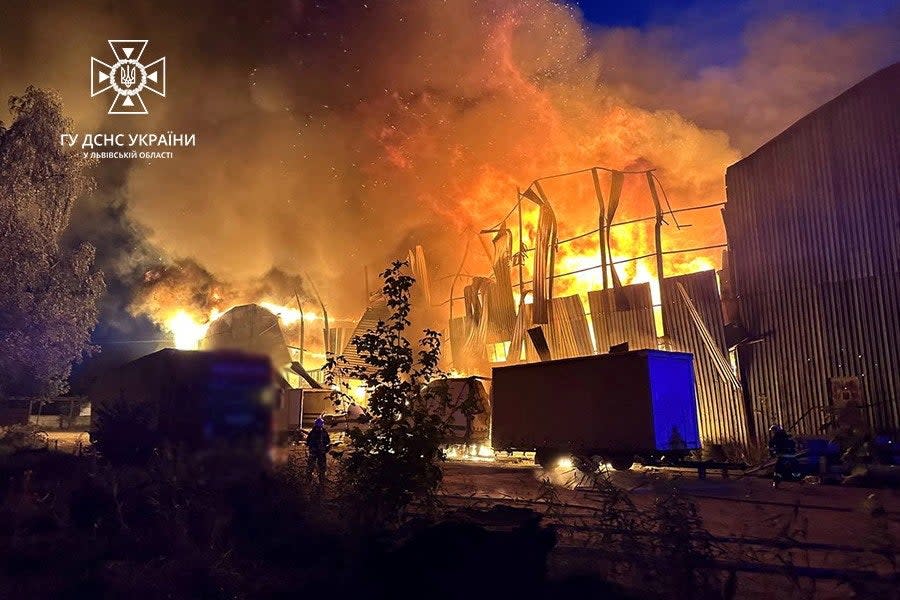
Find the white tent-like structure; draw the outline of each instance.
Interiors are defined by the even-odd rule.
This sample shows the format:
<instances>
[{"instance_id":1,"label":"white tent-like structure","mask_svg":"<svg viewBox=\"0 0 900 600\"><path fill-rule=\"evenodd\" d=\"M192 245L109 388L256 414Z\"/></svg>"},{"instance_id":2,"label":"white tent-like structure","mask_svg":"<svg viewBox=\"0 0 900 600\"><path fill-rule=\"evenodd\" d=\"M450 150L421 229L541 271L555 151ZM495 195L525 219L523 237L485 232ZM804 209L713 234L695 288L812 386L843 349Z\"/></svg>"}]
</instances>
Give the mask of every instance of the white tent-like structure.
<instances>
[{"instance_id":1,"label":"white tent-like structure","mask_svg":"<svg viewBox=\"0 0 900 600\"><path fill-rule=\"evenodd\" d=\"M286 341L277 317L270 311L256 304L235 306L211 323L200 345L201 349L214 350L239 350L244 352L268 356L277 370L282 371L290 364L291 360Z\"/></svg>"}]
</instances>

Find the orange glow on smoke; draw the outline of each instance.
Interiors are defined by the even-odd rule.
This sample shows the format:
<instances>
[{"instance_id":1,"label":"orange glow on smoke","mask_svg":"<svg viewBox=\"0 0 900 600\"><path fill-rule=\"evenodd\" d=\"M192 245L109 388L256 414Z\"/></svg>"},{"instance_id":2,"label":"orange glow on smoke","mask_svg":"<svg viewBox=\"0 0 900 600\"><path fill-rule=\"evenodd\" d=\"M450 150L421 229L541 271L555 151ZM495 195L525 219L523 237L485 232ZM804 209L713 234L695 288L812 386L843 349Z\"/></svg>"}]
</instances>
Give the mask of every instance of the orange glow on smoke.
<instances>
[{"instance_id":1,"label":"orange glow on smoke","mask_svg":"<svg viewBox=\"0 0 900 600\"><path fill-rule=\"evenodd\" d=\"M535 178L598 166L627 171L654 170L674 209L711 204L724 200L724 167L740 157L724 136L703 130L674 112L645 110L602 92L602 81L596 81L596 63L571 61L579 52L579 36L561 25L549 33L560 36L559 57L536 51L546 45L535 41L536 27L526 10L511 6L492 18L486 28L483 63L491 66L490 94L463 109L446 97L431 91L411 97L395 93L381 112L367 106L376 115L390 114L390 126L373 121L374 138L382 148L382 158L371 167L385 181L398 181L418 192L418 199L460 232L457 256L462 254L466 238L498 223L516 203L516 188L525 189ZM558 221L558 238L562 240L597 228L599 208L590 172L541 182ZM625 263L630 258L654 253L653 220L611 228L611 259L623 284L652 282L657 303L656 264L653 257ZM725 237L718 208L679 214L678 222L692 226L679 230L670 214L662 232L665 251L721 244ZM655 212L645 174L626 174L615 223L652 216ZM600 263L597 233L557 246L556 274L592 268ZM677 275L720 266L721 248L664 256L665 275ZM597 268L554 279L554 296L581 294L602 287L602 271ZM523 199L523 245L529 250L522 270L524 280L530 281L539 208ZM481 234L487 244L473 243L461 272L472 275L490 274L490 236ZM513 252L519 252L518 214L514 210L505 221L513 236ZM601 171L600 186L606 201L610 190L609 173ZM590 79L596 87L588 91L580 82ZM517 284L519 267L513 265L513 285ZM556 73L564 65L570 70Z\"/></svg>"},{"instance_id":2,"label":"orange glow on smoke","mask_svg":"<svg viewBox=\"0 0 900 600\"><path fill-rule=\"evenodd\" d=\"M466 39L477 35L478 43L466 50L464 63L435 68L424 86L398 76L396 85L347 104L348 120L354 124L354 170L343 173L332 166L331 177L356 193L367 212L351 216L370 226L374 236L358 235L359 245L346 261L356 270L360 263L379 269L400 242L422 243L430 263L433 302L444 310L456 270L466 275L490 275L492 262L490 236L477 233L503 220L512 233L513 253L520 252L519 238L527 251L521 273L524 281L531 281L539 210L532 202L523 199L522 232L518 231L516 188L524 191L535 178L597 166L626 171L654 170L674 209L718 203L724 199L724 170L741 157L723 132L704 129L673 111L643 109L605 87L603 57L591 53L581 23L554 2L542 8L518 3L501 3L477 19L477 31L466 31ZM542 182L557 218L560 241L598 228L599 208L590 172ZM660 302L654 257L624 262L633 257L651 255L655 249L653 220L613 227L610 232L611 257L622 284L650 282L655 303ZM602 287L598 241L596 233L557 246L555 274L580 272L554 279L554 296L582 294ZM692 227L677 229L673 217L667 214L663 234L665 251L719 244L725 239L718 208L678 214L678 222ZM626 174L614 223L653 216L654 209L645 175ZM667 276L719 267L721 248L663 257ZM360 302L343 280L322 291L327 298L352 296L345 306ZM297 326L301 317L295 307L274 308L284 325ZM332 256L326 266L329 275L352 269ZM189 297L160 301L164 310L188 306ZM328 213L325 223L343 230L343 213ZM599 179L605 202L609 200L610 175L604 171ZM512 281L517 299L520 268L512 265ZM208 322L211 314L188 312L198 324ZM436 317L432 327L446 326L445 314ZM460 296L465 279L455 284L455 296ZM303 317L308 321L320 318L312 312ZM291 245L273 237L286 251ZM216 303L224 312L229 300ZM470 250L460 265L467 242ZM334 194L351 194L341 187Z\"/></svg>"},{"instance_id":3,"label":"orange glow on smoke","mask_svg":"<svg viewBox=\"0 0 900 600\"><path fill-rule=\"evenodd\" d=\"M175 308L166 316L161 319L165 331L172 336L174 347L178 349L191 350L199 349L202 341L211 323L216 320L230 309L222 310L214 308L206 315L191 312L183 308ZM256 303L273 313L278 319L283 328L298 324L300 319L300 311L296 308L288 307L265 301ZM307 309L303 311L303 320L308 323L316 323L321 328L324 324L324 318L320 312ZM324 357L324 353L308 352L312 355ZM339 319L336 321L349 321L346 319Z\"/></svg>"}]
</instances>

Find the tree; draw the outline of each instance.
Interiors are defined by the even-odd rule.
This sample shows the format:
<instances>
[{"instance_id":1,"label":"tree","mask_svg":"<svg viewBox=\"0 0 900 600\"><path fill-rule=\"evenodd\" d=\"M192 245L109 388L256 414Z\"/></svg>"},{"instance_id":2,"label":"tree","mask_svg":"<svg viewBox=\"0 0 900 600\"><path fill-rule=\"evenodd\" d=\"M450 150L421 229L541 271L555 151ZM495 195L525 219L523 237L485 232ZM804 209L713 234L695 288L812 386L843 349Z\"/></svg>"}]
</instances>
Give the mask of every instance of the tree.
<instances>
[{"instance_id":1,"label":"tree","mask_svg":"<svg viewBox=\"0 0 900 600\"><path fill-rule=\"evenodd\" d=\"M383 293L393 314L385 321L379 321L376 327L350 340L366 366L345 368L342 359L330 358L326 366L330 385L336 381L335 374L364 381L369 396L368 407L373 418L368 428L351 430L349 449L343 459L344 477L351 498L359 499L357 516L371 523L392 522L414 500L432 503L442 478L440 463L444 458L442 447L448 436L451 409L447 386L427 386L429 382L447 378L438 366L441 346L440 333L426 328L415 355L412 343L405 336L411 310L410 289L416 280L402 271L408 263L396 261L380 275L384 279Z\"/></svg>"},{"instance_id":2,"label":"tree","mask_svg":"<svg viewBox=\"0 0 900 600\"><path fill-rule=\"evenodd\" d=\"M58 96L29 86L23 96L10 98L9 107L14 119L8 128L0 121L0 395L49 397L65 392L72 364L91 351L89 336L97 320L99 300L104 290L103 275L94 268L95 249L87 243L73 249L62 249L60 239L68 224L72 208L77 198L92 189L93 182L88 173L91 163L83 154L60 143L60 135L68 131L72 123L63 114Z\"/></svg>"}]
</instances>

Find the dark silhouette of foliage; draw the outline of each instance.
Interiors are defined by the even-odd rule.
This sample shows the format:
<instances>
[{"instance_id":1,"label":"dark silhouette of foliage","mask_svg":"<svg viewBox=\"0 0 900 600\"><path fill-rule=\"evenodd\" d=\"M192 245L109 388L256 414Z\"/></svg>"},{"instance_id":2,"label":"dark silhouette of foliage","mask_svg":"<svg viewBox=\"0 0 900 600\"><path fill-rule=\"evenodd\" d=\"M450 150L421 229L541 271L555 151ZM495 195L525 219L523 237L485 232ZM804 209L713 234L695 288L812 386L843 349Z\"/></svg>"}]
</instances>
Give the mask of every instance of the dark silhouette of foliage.
<instances>
[{"instance_id":1,"label":"dark silhouette of foliage","mask_svg":"<svg viewBox=\"0 0 900 600\"><path fill-rule=\"evenodd\" d=\"M710 568L715 556L715 548L710 535L705 529L696 504L681 492L673 482L660 479L653 484L657 493L651 505L646 507L636 505L628 491L614 484L605 470L590 475L599 505L594 515L602 527L591 542L620 555L620 559L612 562L606 576L615 581L624 582L628 588L649 592L653 597L663 597L722 600L734 598L736 582L735 573L723 573Z\"/></svg>"},{"instance_id":2,"label":"dark silhouette of foliage","mask_svg":"<svg viewBox=\"0 0 900 600\"><path fill-rule=\"evenodd\" d=\"M92 181L87 172L90 163L81 152L60 143L60 134L68 132L71 122L63 116L59 100L55 95L29 86L22 96L11 98L8 106L14 118L9 128L0 123L0 274L0 374L0 396L53 396L66 392L71 365L92 349L88 337L97 320L99 300L104 290L102 275L94 268L95 250L85 243L71 252L60 249L60 239L67 227L73 205L77 198L92 189Z\"/></svg>"},{"instance_id":3,"label":"dark silhouette of foliage","mask_svg":"<svg viewBox=\"0 0 900 600\"><path fill-rule=\"evenodd\" d=\"M94 423L91 438L103 457L111 463L117 465L145 465L161 442L152 421L153 417L150 407L145 403L128 402L124 400L95 407Z\"/></svg>"},{"instance_id":4,"label":"dark silhouette of foliage","mask_svg":"<svg viewBox=\"0 0 900 600\"><path fill-rule=\"evenodd\" d=\"M444 457L442 447L449 433L449 397L446 386L426 386L430 382L446 377L439 367L441 345L440 332L426 329L416 351L406 335L411 309L410 290L416 280L404 272L405 262L396 261L380 275L384 281L383 294L392 313L386 321L379 321L374 328L350 340L366 366L349 368L341 358L331 358L328 363L329 383L349 378L363 381L369 393L368 408L373 418L368 428L351 430L349 448L342 460L344 482L351 498L364 498L357 512L358 517L372 523L393 522L413 499L426 504L433 503L435 492L442 478L440 463Z\"/></svg>"},{"instance_id":5,"label":"dark silhouette of foliage","mask_svg":"<svg viewBox=\"0 0 900 600\"><path fill-rule=\"evenodd\" d=\"M162 460L155 454L146 466L138 468L47 451L17 470L28 469L29 477L19 476L14 489L0 498L0 592L1 598L268 598L329 597L404 598L414 594L434 598L470 598L474 586L494 597L539 598L556 596L546 580L546 559L555 539L551 531L539 526L537 514L513 508L463 512L442 522L410 521L402 528L366 530L353 526L338 504L321 502L306 486L302 459L297 455L280 464L265 466L247 457L185 454L178 460ZM510 524L498 531L478 524L497 522ZM452 579L462 576L469 583L457 586ZM27 494L21 491L25 480L31 483ZM54 463L66 457L63 471ZM566 589L576 596L583 586ZM10 463L0 458L0 470Z\"/></svg>"}]
</instances>

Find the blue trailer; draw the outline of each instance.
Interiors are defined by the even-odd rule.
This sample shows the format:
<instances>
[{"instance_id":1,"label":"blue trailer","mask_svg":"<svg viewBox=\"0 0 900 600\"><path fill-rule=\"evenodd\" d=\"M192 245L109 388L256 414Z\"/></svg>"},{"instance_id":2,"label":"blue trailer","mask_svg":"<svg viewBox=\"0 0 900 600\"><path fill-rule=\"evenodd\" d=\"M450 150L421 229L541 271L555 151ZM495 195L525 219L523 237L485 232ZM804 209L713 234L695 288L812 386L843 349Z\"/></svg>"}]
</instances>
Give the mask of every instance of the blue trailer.
<instances>
[{"instance_id":1,"label":"blue trailer","mask_svg":"<svg viewBox=\"0 0 900 600\"><path fill-rule=\"evenodd\" d=\"M700 447L692 354L649 350L626 352L494 367L492 380L492 444L495 450L536 451L536 462L546 465L562 454L586 457L598 457L618 468L629 468L635 459L679 458Z\"/></svg>"}]
</instances>

